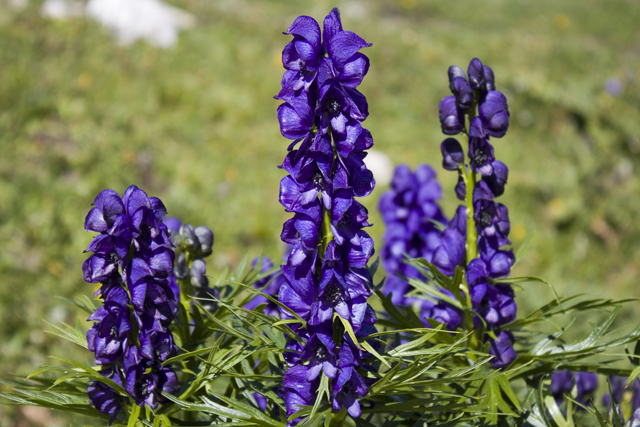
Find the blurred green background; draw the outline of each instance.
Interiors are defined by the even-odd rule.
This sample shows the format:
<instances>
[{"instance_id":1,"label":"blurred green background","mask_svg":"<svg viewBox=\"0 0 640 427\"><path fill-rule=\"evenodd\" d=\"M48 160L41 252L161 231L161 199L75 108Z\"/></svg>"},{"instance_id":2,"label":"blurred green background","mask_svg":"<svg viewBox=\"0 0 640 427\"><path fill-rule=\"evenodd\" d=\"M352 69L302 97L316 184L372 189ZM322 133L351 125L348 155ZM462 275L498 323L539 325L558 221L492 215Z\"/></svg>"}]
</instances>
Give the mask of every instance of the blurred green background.
<instances>
[{"instance_id":1,"label":"blurred green background","mask_svg":"<svg viewBox=\"0 0 640 427\"><path fill-rule=\"evenodd\" d=\"M602 297L638 297L640 210L638 167L640 158L640 2L629 0L568 0L453 2L411 0L321 1L178 0L169 2L196 16L195 27L181 32L177 46L163 50L142 42L122 47L97 22L81 17L65 20L43 19L37 0L20 9L0 0L0 339L0 374L26 374L53 353L90 361L90 356L41 330L49 328L41 320L74 322L79 312L54 296L76 297L93 292L93 286L83 282L81 267L91 235L83 230L84 218L96 193L108 187L122 193L131 183L162 199L172 216L214 229L216 241L208 272L214 276L226 266L235 266L245 252L279 259L283 248L278 235L288 216L278 202L279 168L289 143L279 133L274 96L278 91L282 71L279 53L291 37L282 34L298 15L307 14L321 21L334 5L340 7L344 26L374 44L366 50L372 66L360 89L368 98L371 113L365 125L374 134L375 148L396 163L435 165L446 193L443 204L450 216L457 203L452 190L457 176L440 169L438 101L448 94L447 67L454 64L465 68L474 56L494 69L497 87L508 97L512 122L506 137L494 141L496 156L510 167L509 185L502 200L510 209L513 242L517 245L530 235L535 236L529 255L515 268L514 275L539 275L551 281L561 294L588 293ZM0 408L0 425L55 425L56 421ZM527 285L517 299L524 309L552 297L545 285ZM370 230L379 247L383 226L375 206L385 186L381 184L365 202L374 225ZM620 86L617 95L604 90L607 80Z\"/></svg>"}]
</instances>

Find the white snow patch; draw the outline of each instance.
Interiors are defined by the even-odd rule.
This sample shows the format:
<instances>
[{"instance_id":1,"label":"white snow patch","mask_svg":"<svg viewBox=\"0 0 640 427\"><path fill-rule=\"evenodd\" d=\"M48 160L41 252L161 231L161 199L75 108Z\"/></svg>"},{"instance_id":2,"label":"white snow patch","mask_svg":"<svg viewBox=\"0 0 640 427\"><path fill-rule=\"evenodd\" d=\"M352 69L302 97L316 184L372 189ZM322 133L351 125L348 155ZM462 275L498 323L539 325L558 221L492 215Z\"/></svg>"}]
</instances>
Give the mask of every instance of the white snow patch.
<instances>
[{"instance_id":1,"label":"white snow patch","mask_svg":"<svg viewBox=\"0 0 640 427\"><path fill-rule=\"evenodd\" d=\"M182 10L166 4L159 0L89 0L86 6L86 14L112 30L120 43L129 45L139 39L143 39L155 46L167 48L174 45L177 41L179 29L192 27L196 21L194 16Z\"/></svg>"},{"instance_id":2,"label":"white snow patch","mask_svg":"<svg viewBox=\"0 0 640 427\"><path fill-rule=\"evenodd\" d=\"M389 185L393 176L393 170L394 168L393 163L387 155L381 152L374 150L368 150L368 154L364 161L369 170L371 170L376 181L376 186L385 186Z\"/></svg>"},{"instance_id":3,"label":"white snow patch","mask_svg":"<svg viewBox=\"0 0 640 427\"><path fill-rule=\"evenodd\" d=\"M84 6L83 2L77 1L55 0L45 0L41 6L40 12L43 17L57 19L66 19L72 17L82 16L84 12Z\"/></svg>"}]
</instances>

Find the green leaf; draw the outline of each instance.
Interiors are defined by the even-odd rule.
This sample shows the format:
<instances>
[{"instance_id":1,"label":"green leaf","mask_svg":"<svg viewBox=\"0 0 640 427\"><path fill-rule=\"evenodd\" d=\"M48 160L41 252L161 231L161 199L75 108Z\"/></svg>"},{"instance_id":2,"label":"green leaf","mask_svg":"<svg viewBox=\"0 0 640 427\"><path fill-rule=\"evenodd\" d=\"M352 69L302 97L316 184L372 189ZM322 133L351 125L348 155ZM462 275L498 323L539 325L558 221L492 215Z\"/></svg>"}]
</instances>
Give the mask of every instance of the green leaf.
<instances>
[{"instance_id":1,"label":"green leaf","mask_svg":"<svg viewBox=\"0 0 640 427\"><path fill-rule=\"evenodd\" d=\"M495 377L497 382L504 393L518 410L518 411L522 411L519 400L513 390L509 381L503 372Z\"/></svg>"},{"instance_id":2,"label":"green leaf","mask_svg":"<svg viewBox=\"0 0 640 427\"><path fill-rule=\"evenodd\" d=\"M520 245L516 251L515 256L515 261L512 267L516 267L514 266L517 265L519 261L525 257L528 252L530 248L530 246L534 238L533 234L528 235L525 239Z\"/></svg>"},{"instance_id":3,"label":"green leaf","mask_svg":"<svg viewBox=\"0 0 640 427\"><path fill-rule=\"evenodd\" d=\"M389 368L391 368L391 365L369 344L366 340L362 342L362 347L370 353L379 360L385 365Z\"/></svg>"},{"instance_id":4,"label":"green leaf","mask_svg":"<svg viewBox=\"0 0 640 427\"><path fill-rule=\"evenodd\" d=\"M323 397L325 396L330 400L329 379L322 371L321 380L317 392L317 396L313 406L310 413L309 418L314 418L315 415L322 402Z\"/></svg>"},{"instance_id":5,"label":"green leaf","mask_svg":"<svg viewBox=\"0 0 640 427\"><path fill-rule=\"evenodd\" d=\"M127 425L127 427L135 427L136 422L138 421L139 415L141 411L141 407L135 404L134 404L131 410Z\"/></svg>"},{"instance_id":6,"label":"green leaf","mask_svg":"<svg viewBox=\"0 0 640 427\"><path fill-rule=\"evenodd\" d=\"M640 376L640 366L636 366L638 367L634 368L628 379L626 386L627 387L629 387L636 378L639 374Z\"/></svg>"},{"instance_id":7,"label":"green leaf","mask_svg":"<svg viewBox=\"0 0 640 427\"><path fill-rule=\"evenodd\" d=\"M355 345L362 349L362 347L358 341L352 326L350 322L340 316L339 316L337 312L334 312L333 320L334 319L339 318L345 329L347 333L352 339Z\"/></svg>"},{"instance_id":8,"label":"green leaf","mask_svg":"<svg viewBox=\"0 0 640 427\"><path fill-rule=\"evenodd\" d=\"M65 326L62 328L46 321L43 321L50 326L61 332L59 333L51 331L44 331L46 332L72 342L86 349L88 348L87 346L86 335L79 325L79 324L73 327L63 322L60 322Z\"/></svg>"}]
</instances>

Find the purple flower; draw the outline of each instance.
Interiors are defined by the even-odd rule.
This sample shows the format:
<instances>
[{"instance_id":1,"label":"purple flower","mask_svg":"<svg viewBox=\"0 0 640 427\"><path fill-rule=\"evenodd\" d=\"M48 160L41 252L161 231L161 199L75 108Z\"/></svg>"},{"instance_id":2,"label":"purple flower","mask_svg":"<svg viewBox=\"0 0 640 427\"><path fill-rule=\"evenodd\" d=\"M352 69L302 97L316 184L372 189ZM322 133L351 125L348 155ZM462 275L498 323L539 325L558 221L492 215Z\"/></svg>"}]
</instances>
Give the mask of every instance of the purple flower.
<instances>
[{"instance_id":1,"label":"purple flower","mask_svg":"<svg viewBox=\"0 0 640 427\"><path fill-rule=\"evenodd\" d=\"M492 366L497 369L501 369L511 364L517 358L517 353L513 347L515 340L513 333L510 331L500 331L497 335L497 340L490 339L490 354L495 357L491 361Z\"/></svg>"},{"instance_id":2,"label":"purple flower","mask_svg":"<svg viewBox=\"0 0 640 427\"><path fill-rule=\"evenodd\" d=\"M316 398L316 394L320 381L319 377L312 381L307 380L307 367L300 365L296 365L289 369L285 374L282 391L284 398L287 417L291 416L303 406L313 405ZM288 425L295 425L295 421L292 423Z\"/></svg>"},{"instance_id":3,"label":"purple flower","mask_svg":"<svg viewBox=\"0 0 640 427\"><path fill-rule=\"evenodd\" d=\"M87 333L88 350L95 352L95 363L104 365L112 363L119 359L125 350L127 339L132 326L129 320L128 296L125 290L120 287L114 287L106 294L104 306L99 307L87 320L96 322L93 326Z\"/></svg>"},{"instance_id":4,"label":"purple flower","mask_svg":"<svg viewBox=\"0 0 640 427\"><path fill-rule=\"evenodd\" d=\"M138 405L147 404L153 407L157 406L159 391L174 392L178 389L177 375L161 364L177 351L168 328L176 313L175 295L168 282L173 278L174 254L168 228L164 221L166 210L160 199L150 197L136 186L129 186L121 198L114 190L106 190L100 193L94 202L95 207L88 214L85 224L87 230L100 232L86 249L94 253L84 262L83 271L86 282L103 282L97 293L105 302L88 318L95 323L87 333L88 349L95 353L95 363L105 366L104 373L123 386ZM90 403L102 412L115 416L123 403L111 388L99 382L92 382L88 390ZM205 246L212 244L212 235L200 234Z\"/></svg>"},{"instance_id":5,"label":"purple flower","mask_svg":"<svg viewBox=\"0 0 640 427\"><path fill-rule=\"evenodd\" d=\"M492 165L495 159L493 147L485 133L480 118L476 117L471 120L469 132L469 153L470 165L474 172L479 172L483 175L489 175L493 172Z\"/></svg>"},{"instance_id":6,"label":"purple flower","mask_svg":"<svg viewBox=\"0 0 640 427\"><path fill-rule=\"evenodd\" d=\"M383 290L385 294L392 293L392 301L396 304L404 304L409 305L411 301L405 301L404 294L411 289L408 283L393 275L400 275L406 277L421 277L421 273L413 267L406 265L403 261L405 254L412 258L424 258L431 261L434 250L441 244L438 230L433 221L443 224L446 220L437 202L441 197L441 188L431 167L427 165L421 165L413 173L407 165L399 165L395 170L390 190L384 193L380 200L379 208L386 225L386 230L383 237L382 259L384 267L388 274Z\"/></svg>"},{"instance_id":7,"label":"purple flower","mask_svg":"<svg viewBox=\"0 0 640 427\"><path fill-rule=\"evenodd\" d=\"M465 257L465 240L462 234L455 229L447 228L442 233L440 237L442 244L434 251L432 263L439 268L442 273L446 275L450 275L454 274L456 267L463 265Z\"/></svg>"},{"instance_id":8,"label":"purple flower","mask_svg":"<svg viewBox=\"0 0 640 427\"><path fill-rule=\"evenodd\" d=\"M113 225L117 217L125 213L125 207L118 193L112 190L107 189L98 194L93 203L92 203L95 207L90 210L85 220L85 231L103 232L107 232Z\"/></svg>"},{"instance_id":9,"label":"purple flower","mask_svg":"<svg viewBox=\"0 0 640 427\"><path fill-rule=\"evenodd\" d=\"M487 134L494 137L499 138L505 135L509 125L509 112L506 98L500 91L491 90L480 100L479 107L479 116L482 121L482 124Z\"/></svg>"},{"instance_id":10,"label":"purple flower","mask_svg":"<svg viewBox=\"0 0 640 427\"><path fill-rule=\"evenodd\" d=\"M328 378L335 378L338 370L337 365L337 361L335 355L335 344L331 335L331 330L327 328L322 328L315 332L307 342L300 356L304 360L309 360L307 367L307 381L313 381L320 375L321 369Z\"/></svg>"},{"instance_id":11,"label":"purple flower","mask_svg":"<svg viewBox=\"0 0 640 427\"><path fill-rule=\"evenodd\" d=\"M446 302L442 301L438 301L437 303L427 299L422 299L420 307L421 310L420 315L422 321L427 324L426 319L433 319L440 323L445 324L448 330L455 331L462 323L464 314L461 310ZM441 288L440 291L446 294L450 297L454 298L453 294L447 290Z\"/></svg>"},{"instance_id":12,"label":"purple flower","mask_svg":"<svg viewBox=\"0 0 640 427\"><path fill-rule=\"evenodd\" d=\"M498 247L502 247L511 243L507 237L510 231L510 225L508 211L505 205L481 198L474 203L474 219L479 235L497 239L497 243Z\"/></svg>"},{"instance_id":13,"label":"purple flower","mask_svg":"<svg viewBox=\"0 0 640 427\"><path fill-rule=\"evenodd\" d=\"M571 392L573 380L573 376L571 371L554 371L552 375L550 389L551 393L555 399L559 405L563 399L563 395Z\"/></svg>"},{"instance_id":14,"label":"purple flower","mask_svg":"<svg viewBox=\"0 0 640 427\"><path fill-rule=\"evenodd\" d=\"M488 327L499 327L512 322L516 317L517 307L515 302L513 289L508 285L493 285L482 280L471 287L471 296L474 309L477 314L486 322ZM480 327L480 321L476 319L478 325L475 327Z\"/></svg>"},{"instance_id":15,"label":"purple flower","mask_svg":"<svg viewBox=\"0 0 640 427\"><path fill-rule=\"evenodd\" d=\"M492 170L492 174L487 176L482 175L482 179L487 185L494 196L497 197L501 196L504 192L504 188L507 182L508 176L508 169L506 165L499 160L495 160L491 165Z\"/></svg>"},{"instance_id":16,"label":"purple flower","mask_svg":"<svg viewBox=\"0 0 640 427\"><path fill-rule=\"evenodd\" d=\"M440 101L439 110L439 117L443 134L449 135L455 135L461 132L464 128L464 115L462 111L458 110L455 96L447 96Z\"/></svg>"},{"instance_id":17,"label":"purple flower","mask_svg":"<svg viewBox=\"0 0 640 427\"><path fill-rule=\"evenodd\" d=\"M371 45L354 33L343 30L338 10L334 9L325 19L321 48L319 44L319 26L308 17L300 17L293 23L304 24L304 29L312 34L289 31L295 38L284 51L283 61L288 69L283 79L283 89L277 97L285 102L277 109L282 135L294 142L289 145L289 151L281 167L290 174L282 179L280 189L280 203L295 216L284 223L281 239L292 247L283 266L278 298L289 310L280 309L280 317L285 320L294 317L289 309L307 322L305 329L295 323L290 326L305 343L290 340L287 344L286 361L291 367L286 373L282 391L289 417L301 405L312 404L315 400L320 373L336 379L347 369L341 362L338 367L331 320L335 312L350 322L356 333L375 333L375 318L365 300L371 293L371 277L365 266L374 252L373 240L363 229L369 226L367 209L353 197L365 197L373 191L375 180L363 161L373 142L370 133L360 125L369 113L366 98L356 89L368 71L370 60L358 50ZM304 75L295 68L317 60L317 69ZM307 50L307 56L302 55L301 46Z\"/></svg>"},{"instance_id":18,"label":"purple flower","mask_svg":"<svg viewBox=\"0 0 640 427\"><path fill-rule=\"evenodd\" d=\"M449 79L449 87L456 99L456 105L459 110L465 111L472 107L473 101L473 92L471 87L467 81L464 71L459 67L455 66L451 66L448 71Z\"/></svg>"},{"instance_id":19,"label":"purple flower","mask_svg":"<svg viewBox=\"0 0 640 427\"><path fill-rule=\"evenodd\" d=\"M332 400L333 410L337 413L344 405L348 412L352 417L357 418L362 414L361 409L357 398L365 396L369 390L363 379L356 370L357 364L356 358L350 344L344 342L339 351L340 369L337 379L333 382L332 393Z\"/></svg>"},{"instance_id":20,"label":"purple flower","mask_svg":"<svg viewBox=\"0 0 640 427\"><path fill-rule=\"evenodd\" d=\"M447 138L442 142L441 147L441 151L443 156L443 160L442 165L444 169L449 170L456 170L463 164L464 160L464 153L460 144L456 139L452 138Z\"/></svg>"},{"instance_id":21,"label":"purple flower","mask_svg":"<svg viewBox=\"0 0 640 427\"><path fill-rule=\"evenodd\" d=\"M597 391L599 381L597 374L593 373L585 372L580 372L576 374L577 397L577 401L583 404L588 405L595 392Z\"/></svg>"},{"instance_id":22,"label":"purple flower","mask_svg":"<svg viewBox=\"0 0 640 427\"><path fill-rule=\"evenodd\" d=\"M104 414L111 416L111 417L107 425L111 425L123 407L123 399L115 390L102 382L94 380L90 380L87 392L90 404ZM121 379L114 369L107 369L100 372L103 376L112 380L119 385L122 386L123 384Z\"/></svg>"},{"instance_id":23,"label":"purple flower","mask_svg":"<svg viewBox=\"0 0 640 427\"><path fill-rule=\"evenodd\" d=\"M287 85L283 84L283 89L279 97L286 91L298 91L303 88L308 92L311 85L315 80L320 60L322 56L320 40L320 29L318 24L313 18L306 16L299 16L288 29L284 34L294 35L293 40L283 49L282 60L284 68L288 70L283 79L287 81Z\"/></svg>"},{"instance_id":24,"label":"purple flower","mask_svg":"<svg viewBox=\"0 0 640 427\"><path fill-rule=\"evenodd\" d=\"M469 78L469 83L472 89L478 91L485 91L486 86L486 82L485 71L482 63L478 58L474 58L470 63L467 71Z\"/></svg>"}]
</instances>

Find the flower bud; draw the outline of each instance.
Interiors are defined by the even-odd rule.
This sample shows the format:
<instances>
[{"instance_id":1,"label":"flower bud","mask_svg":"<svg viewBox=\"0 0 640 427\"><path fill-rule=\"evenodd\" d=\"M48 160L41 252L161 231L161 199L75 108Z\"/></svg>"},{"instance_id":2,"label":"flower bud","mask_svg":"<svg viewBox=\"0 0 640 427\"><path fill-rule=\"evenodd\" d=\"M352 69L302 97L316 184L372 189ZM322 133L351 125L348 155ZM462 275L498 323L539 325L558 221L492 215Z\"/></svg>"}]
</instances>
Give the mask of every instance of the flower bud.
<instances>
[{"instance_id":1,"label":"flower bud","mask_svg":"<svg viewBox=\"0 0 640 427\"><path fill-rule=\"evenodd\" d=\"M464 201L466 197L466 185L462 177L462 175L460 171L459 170L458 177L458 181L455 187L455 191L456 195L459 200Z\"/></svg>"},{"instance_id":2,"label":"flower bud","mask_svg":"<svg viewBox=\"0 0 640 427\"><path fill-rule=\"evenodd\" d=\"M188 273L188 267L186 257L184 252L179 254L176 260L174 268L174 274L176 278L180 280L185 278Z\"/></svg>"},{"instance_id":3,"label":"flower bud","mask_svg":"<svg viewBox=\"0 0 640 427\"><path fill-rule=\"evenodd\" d=\"M479 115L482 121L486 133L491 136L498 138L504 136L508 128L510 115L508 110L507 99L501 92L493 90L488 92L481 100L479 107Z\"/></svg>"},{"instance_id":4,"label":"flower bud","mask_svg":"<svg viewBox=\"0 0 640 427\"><path fill-rule=\"evenodd\" d=\"M191 280L191 284L195 287L208 287L208 279L206 276L206 263L201 258L197 258L191 263L190 274Z\"/></svg>"},{"instance_id":5,"label":"flower bud","mask_svg":"<svg viewBox=\"0 0 640 427\"><path fill-rule=\"evenodd\" d=\"M195 233L193 226L190 224L183 224L180 228L180 233L182 237L182 242L185 249L191 251L195 250L199 246L198 239Z\"/></svg>"},{"instance_id":6,"label":"flower bud","mask_svg":"<svg viewBox=\"0 0 640 427\"><path fill-rule=\"evenodd\" d=\"M200 226L195 229L195 234L200 244L199 254L203 257L209 256L212 252L212 248L214 241L214 235L212 231L208 227L204 226Z\"/></svg>"},{"instance_id":7,"label":"flower bud","mask_svg":"<svg viewBox=\"0 0 640 427\"><path fill-rule=\"evenodd\" d=\"M464 116L462 112L457 109L455 96L447 96L441 100L439 107L439 116L443 133L449 135L455 135L461 132L464 127Z\"/></svg>"},{"instance_id":8,"label":"flower bud","mask_svg":"<svg viewBox=\"0 0 640 427\"><path fill-rule=\"evenodd\" d=\"M485 77L484 68L481 62L478 58L474 58L470 63L467 71L469 78L469 84L473 90L477 90L484 91L486 81Z\"/></svg>"},{"instance_id":9,"label":"flower bud","mask_svg":"<svg viewBox=\"0 0 640 427\"><path fill-rule=\"evenodd\" d=\"M456 100L457 107L462 111L469 109L473 103L473 93L471 87L467 81L465 73L460 67L454 66L450 66L448 71L449 81L449 87Z\"/></svg>"},{"instance_id":10,"label":"flower bud","mask_svg":"<svg viewBox=\"0 0 640 427\"><path fill-rule=\"evenodd\" d=\"M441 144L441 152L443 156L443 160L442 164L444 169L449 170L454 170L458 169L460 165L464 162L464 153L462 148L460 144L456 139L452 138L446 138Z\"/></svg>"},{"instance_id":11,"label":"flower bud","mask_svg":"<svg viewBox=\"0 0 640 427\"><path fill-rule=\"evenodd\" d=\"M490 91L495 90L495 81L494 74L491 68L485 65L484 67L485 83L485 87L486 91Z\"/></svg>"}]
</instances>

